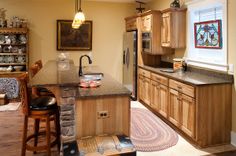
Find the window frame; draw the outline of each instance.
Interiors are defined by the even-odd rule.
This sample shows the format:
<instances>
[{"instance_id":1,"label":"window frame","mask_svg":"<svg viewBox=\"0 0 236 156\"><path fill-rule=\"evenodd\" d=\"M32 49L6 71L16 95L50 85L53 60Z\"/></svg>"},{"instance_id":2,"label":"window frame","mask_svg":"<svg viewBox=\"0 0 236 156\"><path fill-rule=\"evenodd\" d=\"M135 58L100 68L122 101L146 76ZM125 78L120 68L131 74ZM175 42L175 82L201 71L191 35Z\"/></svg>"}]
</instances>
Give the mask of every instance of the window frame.
<instances>
[{"instance_id":1,"label":"window frame","mask_svg":"<svg viewBox=\"0 0 236 156\"><path fill-rule=\"evenodd\" d=\"M228 5L227 7L228 1L226 0L189 0L185 3L188 8L187 19L187 45L187 49L186 58L185 58L189 65L196 66L203 68L225 72L228 72L228 47L227 43L228 37L228 27L227 21L228 23L227 11ZM192 20L194 12L199 11L210 8L221 5L223 10L222 21L222 25L223 29L222 30L223 46L223 50L224 54L221 54L225 57L221 63L216 63L200 60L198 60L198 58L191 57L191 51L193 54L194 50L194 49L191 48L196 46L192 45L194 44L194 40L192 38L193 34L190 33L194 32L192 30L193 20Z\"/></svg>"}]
</instances>

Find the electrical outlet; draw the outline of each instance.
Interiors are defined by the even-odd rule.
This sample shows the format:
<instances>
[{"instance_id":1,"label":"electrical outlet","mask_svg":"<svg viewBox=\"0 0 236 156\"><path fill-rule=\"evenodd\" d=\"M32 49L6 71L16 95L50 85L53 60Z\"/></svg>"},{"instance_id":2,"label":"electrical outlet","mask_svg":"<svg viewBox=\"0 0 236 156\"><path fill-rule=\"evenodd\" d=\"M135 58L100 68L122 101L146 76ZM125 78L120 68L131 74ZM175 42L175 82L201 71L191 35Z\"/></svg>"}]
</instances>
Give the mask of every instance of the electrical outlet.
<instances>
[{"instance_id":1,"label":"electrical outlet","mask_svg":"<svg viewBox=\"0 0 236 156\"><path fill-rule=\"evenodd\" d=\"M97 117L98 119L102 119L109 118L109 114L108 111L101 111L97 112Z\"/></svg>"}]
</instances>

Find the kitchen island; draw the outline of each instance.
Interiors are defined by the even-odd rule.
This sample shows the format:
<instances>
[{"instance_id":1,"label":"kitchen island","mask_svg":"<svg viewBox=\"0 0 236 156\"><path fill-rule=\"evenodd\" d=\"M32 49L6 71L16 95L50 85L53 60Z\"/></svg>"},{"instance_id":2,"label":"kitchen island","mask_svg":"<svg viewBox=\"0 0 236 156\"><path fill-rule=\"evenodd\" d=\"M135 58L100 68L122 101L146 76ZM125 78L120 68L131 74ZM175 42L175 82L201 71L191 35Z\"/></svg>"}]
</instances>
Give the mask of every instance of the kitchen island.
<instances>
[{"instance_id":1,"label":"kitchen island","mask_svg":"<svg viewBox=\"0 0 236 156\"><path fill-rule=\"evenodd\" d=\"M45 65L35 76L34 78L30 80L30 85L33 87L44 87L53 92L57 100L60 110L61 139L62 143L78 140L82 137L99 135L102 134L119 134L129 136L130 134L130 91L128 90L121 84L107 74L104 74L101 80L101 86L94 88L83 88L79 87L80 78L78 75L78 67L74 66L73 62L69 61L60 62L56 61L48 61ZM87 67L83 69L84 73L89 72L102 72L96 67Z\"/></svg>"}]
</instances>

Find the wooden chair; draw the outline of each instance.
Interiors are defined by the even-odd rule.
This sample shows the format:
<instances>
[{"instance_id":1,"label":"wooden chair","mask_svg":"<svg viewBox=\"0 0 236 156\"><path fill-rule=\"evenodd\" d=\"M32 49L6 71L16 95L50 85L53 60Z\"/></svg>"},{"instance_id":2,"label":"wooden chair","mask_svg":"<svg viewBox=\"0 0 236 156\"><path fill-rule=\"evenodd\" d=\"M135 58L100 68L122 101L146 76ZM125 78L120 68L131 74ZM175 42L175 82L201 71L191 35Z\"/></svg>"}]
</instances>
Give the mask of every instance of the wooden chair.
<instances>
[{"instance_id":1,"label":"wooden chair","mask_svg":"<svg viewBox=\"0 0 236 156\"><path fill-rule=\"evenodd\" d=\"M31 99L31 90L27 88L27 74L23 74L18 77L18 80L20 83L21 98L22 104L22 109L24 116L23 138L22 143L22 149L21 156L25 156L27 150L36 152L45 150L47 151L47 155L50 156L51 154L51 147L52 147L57 144L58 145L58 149L60 149L60 135L59 114L59 110L54 97L45 96L41 97L38 97L34 99ZM27 135L28 127L28 119L32 117L35 121L34 126L34 134L28 135L30 136ZM46 145L41 146L37 146L38 142L38 136L40 136L41 135L46 135ZM41 120L45 120L46 124L46 130L42 131L39 131L40 122ZM51 120L53 120L55 124L55 128L56 132L52 132L51 130L50 123ZM34 138L34 146L28 144L29 141ZM51 143L51 136L55 136L55 138Z\"/></svg>"},{"instance_id":2,"label":"wooden chair","mask_svg":"<svg viewBox=\"0 0 236 156\"><path fill-rule=\"evenodd\" d=\"M32 90L34 94L34 95L39 96L54 96L54 94L47 89L42 87L38 87L36 88L32 88ZM30 68L31 79L32 78L42 69L42 66L43 68L42 62L43 61L39 60L35 62Z\"/></svg>"}]
</instances>

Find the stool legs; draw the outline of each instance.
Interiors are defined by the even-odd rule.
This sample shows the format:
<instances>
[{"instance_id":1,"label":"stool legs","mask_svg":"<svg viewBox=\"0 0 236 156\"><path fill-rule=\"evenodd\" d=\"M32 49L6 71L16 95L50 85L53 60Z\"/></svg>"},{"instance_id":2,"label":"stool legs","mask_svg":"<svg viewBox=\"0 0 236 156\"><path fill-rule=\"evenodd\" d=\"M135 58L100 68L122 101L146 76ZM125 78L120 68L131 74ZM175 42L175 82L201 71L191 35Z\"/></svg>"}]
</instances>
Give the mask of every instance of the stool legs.
<instances>
[{"instance_id":1,"label":"stool legs","mask_svg":"<svg viewBox=\"0 0 236 156\"><path fill-rule=\"evenodd\" d=\"M60 145L61 147L60 140L60 121L59 116L59 112L58 110L55 116L56 121L55 119L54 121L55 123L56 135L57 139L56 137L57 141L57 142L58 144L57 143L58 147L58 151L60 151Z\"/></svg>"},{"instance_id":2,"label":"stool legs","mask_svg":"<svg viewBox=\"0 0 236 156\"><path fill-rule=\"evenodd\" d=\"M46 131L47 145L47 155L50 156L51 156L51 144L50 129L50 117L49 115L46 119Z\"/></svg>"},{"instance_id":3,"label":"stool legs","mask_svg":"<svg viewBox=\"0 0 236 156\"><path fill-rule=\"evenodd\" d=\"M22 148L21 152L21 156L25 156L26 152L26 143L27 135L28 121L28 116L24 116L24 120L23 135Z\"/></svg>"},{"instance_id":4,"label":"stool legs","mask_svg":"<svg viewBox=\"0 0 236 156\"><path fill-rule=\"evenodd\" d=\"M35 119L34 128L34 132L35 136L34 141L34 147L37 147L38 140L38 136L39 130L40 119ZM34 151L34 154L36 154L36 151Z\"/></svg>"}]
</instances>

